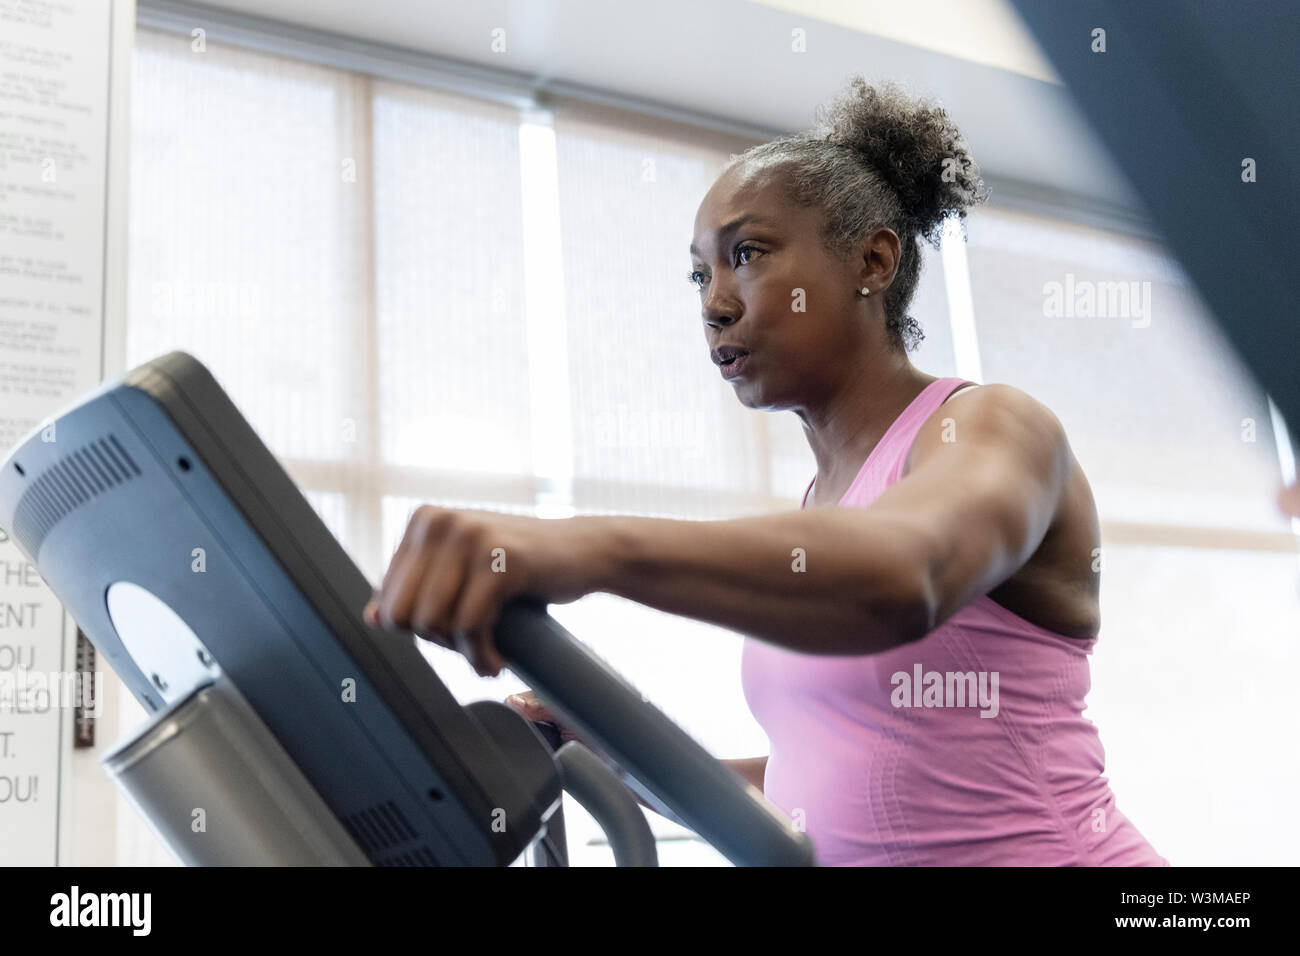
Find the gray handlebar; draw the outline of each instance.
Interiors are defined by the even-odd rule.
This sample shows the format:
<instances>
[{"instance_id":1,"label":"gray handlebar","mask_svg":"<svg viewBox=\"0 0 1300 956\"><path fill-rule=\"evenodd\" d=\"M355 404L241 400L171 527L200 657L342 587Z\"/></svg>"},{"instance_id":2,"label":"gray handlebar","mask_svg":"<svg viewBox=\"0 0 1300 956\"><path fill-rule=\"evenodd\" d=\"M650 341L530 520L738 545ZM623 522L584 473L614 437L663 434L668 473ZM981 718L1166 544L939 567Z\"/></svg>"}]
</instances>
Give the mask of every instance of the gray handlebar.
<instances>
[{"instance_id":1,"label":"gray handlebar","mask_svg":"<svg viewBox=\"0 0 1300 956\"><path fill-rule=\"evenodd\" d=\"M657 847L654 836L639 805L622 782L601 759L577 741L568 741L554 754L564 789L594 818L606 835L617 867L658 867Z\"/></svg>"},{"instance_id":2,"label":"gray handlebar","mask_svg":"<svg viewBox=\"0 0 1300 956\"><path fill-rule=\"evenodd\" d=\"M702 747L549 615L545 603L524 597L505 604L494 631L495 645L515 673L524 680L567 725L580 732L645 788L641 793L652 807L665 806L675 818L709 842L734 864L744 866L815 866L812 844L806 835L795 831L776 809Z\"/></svg>"}]
</instances>

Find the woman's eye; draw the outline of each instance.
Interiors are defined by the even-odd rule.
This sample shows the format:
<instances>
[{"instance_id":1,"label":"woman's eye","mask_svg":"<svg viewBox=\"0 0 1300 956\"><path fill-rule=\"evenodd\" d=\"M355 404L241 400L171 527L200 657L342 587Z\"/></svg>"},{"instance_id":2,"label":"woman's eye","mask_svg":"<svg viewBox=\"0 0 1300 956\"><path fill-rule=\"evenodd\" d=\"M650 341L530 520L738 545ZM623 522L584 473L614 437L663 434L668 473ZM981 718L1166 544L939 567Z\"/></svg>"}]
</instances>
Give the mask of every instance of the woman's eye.
<instances>
[{"instance_id":1,"label":"woman's eye","mask_svg":"<svg viewBox=\"0 0 1300 956\"><path fill-rule=\"evenodd\" d=\"M698 288L702 288L705 276L698 270L692 270L687 276L689 282Z\"/></svg>"},{"instance_id":2,"label":"woman's eye","mask_svg":"<svg viewBox=\"0 0 1300 956\"><path fill-rule=\"evenodd\" d=\"M748 252L756 253L761 252L756 247L749 245L742 245L737 248L737 258L738 260ZM738 263L741 264L747 264L747 260L743 260Z\"/></svg>"}]
</instances>

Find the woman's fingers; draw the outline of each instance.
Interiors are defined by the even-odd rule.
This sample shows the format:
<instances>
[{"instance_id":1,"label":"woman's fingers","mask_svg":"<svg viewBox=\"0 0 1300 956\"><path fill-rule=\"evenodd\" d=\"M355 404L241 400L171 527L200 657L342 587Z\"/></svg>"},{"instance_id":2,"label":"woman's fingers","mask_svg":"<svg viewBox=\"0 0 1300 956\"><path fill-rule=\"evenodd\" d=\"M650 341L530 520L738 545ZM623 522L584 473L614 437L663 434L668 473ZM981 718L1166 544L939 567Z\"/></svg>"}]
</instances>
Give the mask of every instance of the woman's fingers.
<instances>
[{"instance_id":1,"label":"woman's fingers","mask_svg":"<svg viewBox=\"0 0 1300 956\"><path fill-rule=\"evenodd\" d=\"M454 612L453 629L465 634L474 652L473 663L480 676L498 676L507 663L494 645L494 626L503 602L495 576L488 574L471 578L460 595Z\"/></svg>"},{"instance_id":2,"label":"woman's fingers","mask_svg":"<svg viewBox=\"0 0 1300 956\"><path fill-rule=\"evenodd\" d=\"M465 578L463 566L444 551L438 551L429 559L422 572L422 578L418 583L408 627L420 637L449 647L453 645L454 630L450 625L450 610L454 605Z\"/></svg>"},{"instance_id":3,"label":"woman's fingers","mask_svg":"<svg viewBox=\"0 0 1300 956\"><path fill-rule=\"evenodd\" d=\"M558 718L552 714L534 693L530 691L519 695L513 695L507 699L507 703L523 716L531 721L540 722L550 722L562 727Z\"/></svg>"},{"instance_id":4,"label":"woman's fingers","mask_svg":"<svg viewBox=\"0 0 1300 956\"><path fill-rule=\"evenodd\" d=\"M536 722L549 722L554 724L559 728L562 741L580 740L577 734L564 725L555 715L551 713L533 692L529 691L516 695L512 695L506 699L506 703L527 719Z\"/></svg>"},{"instance_id":5,"label":"woman's fingers","mask_svg":"<svg viewBox=\"0 0 1300 956\"><path fill-rule=\"evenodd\" d=\"M501 532L510 530L508 524L484 513L444 509L426 505L416 509L381 584L363 610L365 623L377 628L410 630L422 638L462 653L479 676L498 676L507 664L495 646L493 630L502 605L513 595L514 578L507 580L502 568L487 564L491 550L506 551L508 543L489 549Z\"/></svg>"},{"instance_id":6,"label":"woman's fingers","mask_svg":"<svg viewBox=\"0 0 1300 956\"><path fill-rule=\"evenodd\" d=\"M534 693L531 691L509 696L506 703L528 718L534 720L547 720L553 718L540 702Z\"/></svg>"}]
</instances>

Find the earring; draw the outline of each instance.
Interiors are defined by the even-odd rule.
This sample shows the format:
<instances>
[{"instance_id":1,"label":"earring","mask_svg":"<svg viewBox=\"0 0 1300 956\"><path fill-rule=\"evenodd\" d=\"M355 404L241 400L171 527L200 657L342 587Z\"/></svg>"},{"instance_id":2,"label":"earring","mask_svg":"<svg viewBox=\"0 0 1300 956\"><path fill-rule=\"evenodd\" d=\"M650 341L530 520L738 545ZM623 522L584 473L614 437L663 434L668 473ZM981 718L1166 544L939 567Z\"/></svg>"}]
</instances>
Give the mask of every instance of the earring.
<instances>
[{"instance_id":1,"label":"earring","mask_svg":"<svg viewBox=\"0 0 1300 956\"><path fill-rule=\"evenodd\" d=\"M860 293L862 296L866 297L870 295L870 291L869 288L865 286L861 288Z\"/></svg>"}]
</instances>

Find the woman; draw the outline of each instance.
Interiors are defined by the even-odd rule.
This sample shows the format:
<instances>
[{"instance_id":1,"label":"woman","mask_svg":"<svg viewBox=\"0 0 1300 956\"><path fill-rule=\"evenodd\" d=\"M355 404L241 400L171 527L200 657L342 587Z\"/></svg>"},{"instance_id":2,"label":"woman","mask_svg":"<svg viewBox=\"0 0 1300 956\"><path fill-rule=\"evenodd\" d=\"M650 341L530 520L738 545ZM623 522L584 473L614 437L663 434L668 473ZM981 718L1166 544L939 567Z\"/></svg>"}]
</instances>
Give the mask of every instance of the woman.
<instances>
[{"instance_id":1,"label":"woman","mask_svg":"<svg viewBox=\"0 0 1300 956\"><path fill-rule=\"evenodd\" d=\"M770 757L728 762L809 833L823 865L1168 865L1114 805L1096 727L1082 716L1098 622L1099 523L1089 485L1053 412L1017 388L930 376L912 366L906 353L921 333L906 311L919 278L919 240L936 241L946 217L961 216L987 192L960 135L942 110L856 78L808 136L788 137L748 150L725 170L699 205L691 251L708 352L745 407L798 414L818 465L800 511L714 522L595 516L546 520L426 507L417 510L366 617L371 624L406 629L464 652L481 675L496 675L505 664L492 645L490 628L503 601L523 593L561 604L599 590L746 634L741 670L747 701L772 743ZM535 719L548 717L527 700L515 704Z\"/></svg>"}]
</instances>

